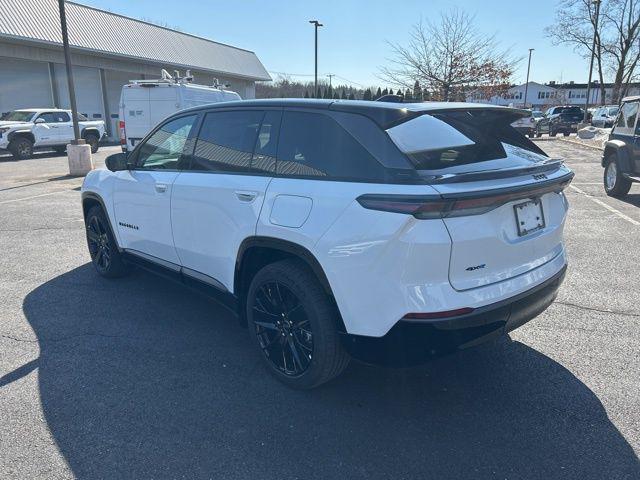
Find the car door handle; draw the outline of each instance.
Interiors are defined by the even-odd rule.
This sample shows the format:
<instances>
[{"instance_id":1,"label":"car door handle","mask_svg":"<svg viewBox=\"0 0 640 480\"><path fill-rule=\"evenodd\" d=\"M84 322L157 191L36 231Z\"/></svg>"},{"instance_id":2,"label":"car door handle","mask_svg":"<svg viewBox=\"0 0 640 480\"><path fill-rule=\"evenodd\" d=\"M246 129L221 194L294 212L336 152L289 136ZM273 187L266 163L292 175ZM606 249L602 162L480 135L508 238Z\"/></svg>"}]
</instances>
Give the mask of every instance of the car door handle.
<instances>
[{"instance_id":1,"label":"car door handle","mask_svg":"<svg viewBox=\"0 0 640 480\"><path fill-rule=\"evenodd\" d=\"M246 202L250 202L254 200L257 196L259 192L251 191L235 191L235 193L237 197L240 201Z\"/></svg>"},{"instance_id":2,"label":"car door handle","mask_svg":"<svg viewBox=\"0 0 640 480\"><path fill-rule=\"evenodd\" d=\"M159 183L155 184L155 190L159 193L165 193L167 189L167 185L165 184L164 184Z\"/></svg>"}]
</instances>

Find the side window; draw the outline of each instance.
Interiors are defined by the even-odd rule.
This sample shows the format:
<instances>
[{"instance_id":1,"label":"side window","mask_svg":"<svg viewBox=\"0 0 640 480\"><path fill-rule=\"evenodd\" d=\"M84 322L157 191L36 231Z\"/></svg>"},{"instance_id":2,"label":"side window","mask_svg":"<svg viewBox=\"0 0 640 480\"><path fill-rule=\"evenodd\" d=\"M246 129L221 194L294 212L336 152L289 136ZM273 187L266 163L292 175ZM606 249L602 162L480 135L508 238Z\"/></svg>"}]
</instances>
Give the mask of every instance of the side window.
<instances>
[{"instance_id":1,"label":"side window","mask_svg":"<svg viewBox=\"0 0 640 480\"><path fill-rule=\"evenodd\" d=\"M333 119L327 115L304 112L286 111L283 117L278 151L277 174L282 175L316 177L332 179L363 181L383 181L385 168L358 142Z\"/></svg>"},{"instance_id":2,"label":"side window","mask_svg":"<svg viewBox=\"0 0 640 480\"><path fill-rule=\"evenodd\" d=\"M633 135L634 131L635 123L638 112L638 102L630 102L623 105L619 116L618 117L614 131L614 132L618 134L629 135Z\"/></svg>"},{"instance_id":3,"label":"side window","mask_svg":"<svg viewBox=\"0 0 640 480\"><path fill-rule=\"evenodd\" d=\"M278 143L278 137L282 113L279 111L266 111L258 134L251 164L251 170L258 172L269 173L275 173L276 169L276 154Z\"/></svg>"},{"instance_id":4,"label":"side window","mask_svg":"<svg viewBox=\"0 0 640 480\"><path fill-rule=\"evenodd\" d=\"M181 117L166 123L148 138L145 143L140 146L136 162L137 168L150 169L177 169L178 163L183 152L184 146L197 116L192 114L191 116Z\"/></svg>"},{"instance_id":5,"label":"side window","mask_svg":"<svg viewBox=\"0 0 640 480\"><path fill-rule=\"evenodd\" d=\"M52 112L47 112L40 114L38 118L44 119L45 123L56 123L56 118Z\"/></svg>"},{"instance_id":6,"label":"side window","mask_svg":"<svg viewBox=\"0 0 640 480\"><path fill-rule=\"evenodd\" d=\"M70 116L68 113L64 112L55 112L56 121L60 123L70 122L71 120Z\"/></svg>"},{"instance_id":7,"label":"side window","mask_svg":"<svg viewBox=\"0 0 640 480\"><path fill-rule=\"evenodd\" d=\"M260 111L223 111L207 113L205 117L197 140L191 170L227 172L247 172L251 171L252 154L257 141L258 133L264 112Z\"/></svg>"}]
</instances>

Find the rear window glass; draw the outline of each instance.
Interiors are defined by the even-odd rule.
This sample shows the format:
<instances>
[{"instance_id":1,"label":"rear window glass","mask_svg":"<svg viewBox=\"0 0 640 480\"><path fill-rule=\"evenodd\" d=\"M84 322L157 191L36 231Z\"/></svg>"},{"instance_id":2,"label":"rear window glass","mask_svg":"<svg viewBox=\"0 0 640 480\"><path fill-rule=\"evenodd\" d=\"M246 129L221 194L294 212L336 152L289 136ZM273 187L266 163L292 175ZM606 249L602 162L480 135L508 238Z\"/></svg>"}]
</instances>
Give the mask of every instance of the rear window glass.
<instances>
[{"instance_id":1,"label":"rear window glass","mask_svg":"<svg viewBox=\"0 0 640 480\"><path fill-rule=\"evenodd\" d=\"M197 141L191 169L198 170L224 172L250 172L252 155L264 113L260 111L224 111L209 113L205 117Z\"/></svg>"},{"instance_id":2,"label":"rear window glass","mask_svg":"<svg viewBox=\"0 0 640 480\"><path fill-rule=\"evenodd\" d=\"M555 112L556 113L564 113L581 114L583 110L579 107L558 107Z\"/></svg>"},{"instance_id":3,"label":"rear window glass","mask_svg":"<svg viewBox=\"0 0 640 480\"><path fill-rule=\"evenodd\" d=\"M530 158L539 158L538 155L544 155L538 147L512 127L513 117L503 112L477 110L479 111L453 111L423 115L388 130L389 135L396 144L409 158L417 170L439 170L481 162L507 158L506 145L516 147L522 151L535 153Z\"/></svg>"},{"instance_id":4,"label":"rear window glass","mask_svg":"<svg viewBox=\"0 0 640 480\"><path fill-rule=\"evenodd\" d=\"M383 178L383 167L363 146L332 118L326 115L306 112L285 111L282 123L278 151L277 174L288 176L321 177L338 180L377 181Z\"/></svg>"}]
</instances>

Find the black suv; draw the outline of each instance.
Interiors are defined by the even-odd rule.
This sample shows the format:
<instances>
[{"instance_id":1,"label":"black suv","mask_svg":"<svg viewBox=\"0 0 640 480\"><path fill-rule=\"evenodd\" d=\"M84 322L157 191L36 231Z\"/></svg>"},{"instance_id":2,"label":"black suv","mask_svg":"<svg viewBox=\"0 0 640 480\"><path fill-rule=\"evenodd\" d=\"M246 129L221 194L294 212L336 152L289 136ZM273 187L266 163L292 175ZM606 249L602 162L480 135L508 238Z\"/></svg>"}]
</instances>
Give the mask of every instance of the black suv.
<instances>
[{"instance_id":1,"label":"black suv","mask_svg":"<svg viewBox=\"0 0 640 480\"><path fill-rule=\"evenodd\" d=\"M552 138L561 132L566 137L571 133L576 133L578 125L584 118L584 112L582 108L577 106L557 106L549 108L545 113L545 117L537 122L536 127L536 137L540 137L544 133L548 133Z\"/></svg>"},{"instance_id":2,"label":"black suv","mask_svg":"<svg viewBox=\"0 0 640 480\"><path fill-rule=\"evenodd\" d=\"M640 100L640 96L623 98L621 107L608 141L606 142L602 160L602 165L604 169L604 185L606 193L611 196L624 196L629 192L632 182L640 182L640 125L637 121Z\"/></svg>"}]
</instances>

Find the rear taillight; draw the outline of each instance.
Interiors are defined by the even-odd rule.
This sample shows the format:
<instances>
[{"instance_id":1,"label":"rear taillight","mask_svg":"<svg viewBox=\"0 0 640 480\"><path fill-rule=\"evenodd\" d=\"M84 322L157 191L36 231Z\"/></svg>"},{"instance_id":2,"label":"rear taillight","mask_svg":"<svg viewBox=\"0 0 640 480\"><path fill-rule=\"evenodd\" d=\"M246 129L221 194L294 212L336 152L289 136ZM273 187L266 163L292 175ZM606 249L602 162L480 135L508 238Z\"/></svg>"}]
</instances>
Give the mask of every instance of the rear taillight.
<instances>
[{"instance_id":1,"label":"rear taillight","mask_svg":"<svg viewBox=\"0 0 640 480\"><path fill-rule=\"evenodd\" d=\"M360 205L367 209L412 215L418 219L431 219L467 216L483 214L512 201L530 198L538 198L544 194L554 192L558 193L568 186L573 176L571 173L568 178L543 185L532 185L516 189L504 189L499 192L484 192L444 196L424 195L365 194L357 198Z\"/></svg>"},{"instance_id":2,"label":"rear taillight","mask_svg":"<svg viewBox=\"0 0 640 480\"><path fill-rule=\"evenodd\" d=\"M121 145L126 145L126 137L125 122L123 121L119 121L119 131L120 141Z\"/></svg>"}]
</instances>

